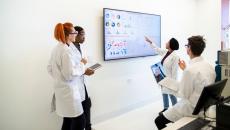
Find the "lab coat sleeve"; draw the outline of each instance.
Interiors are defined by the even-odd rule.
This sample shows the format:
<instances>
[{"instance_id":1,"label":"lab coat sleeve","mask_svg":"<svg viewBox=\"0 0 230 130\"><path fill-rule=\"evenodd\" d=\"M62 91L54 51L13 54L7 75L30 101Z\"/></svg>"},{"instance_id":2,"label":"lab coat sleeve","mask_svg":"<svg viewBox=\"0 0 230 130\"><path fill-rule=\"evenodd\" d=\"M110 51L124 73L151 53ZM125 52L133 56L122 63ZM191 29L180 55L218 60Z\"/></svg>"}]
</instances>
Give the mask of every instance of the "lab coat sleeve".
<instances>
[{"instance_id":1,"label":"lab coat sleeve","mask_svg":"<svg viewBox=\"0 0 230 130\"><path fill-rule=\"evenodd\" d=\"M76 65L77 70L76 68L73 74L74 75L79 76L84 75L85 72L87 68L86 67L84 64L85 63L79 62L81 63L77 64Z\"/></svg>"},{"instance_id":2,"label":"lab coat sleeve","mask_svg":"<svg viewBox=\"0 0 230 130\"><path fill-rule=\"evenodd\" d=\"M68 53L65 53L63 54L61 60L62 58L62 67L61 71L63 75L66 80L72 80L74 76L80 76L84 74L85 72L85 67L83 63L81 62L78 63L80 64L76 64L72 58L71 59L71 54L67 52Z\"/></svg>"},{"instance_id":3,"label":"lab coat sleeve","mask_svg":"<svg viewBox=\"0 0 230 130\"><path fill-rule=\"evenodd\" d=\"M172 69L171 67L172 73L173 74L171 74L173 79L177 79L178 71L178 66L179 68L178 61L179 63L179 58L180 57L176 56L173 58L172 67L171 65Z\"/></svg>"},{"instance_id":4,"label":"lab coat sleeve","mask_svg":"<svg viewBox=\"0 0 230 130\"><path fill-rule=\"evenodd\" d=\"M194 90L193 85L193 77L191 73L192 72L190 72L186 70L184 70L182 78L180 82L179 90L178 93L179 97L180 97L184 98L189 99L190 95L192 94Z\"/></svg>"},{"instance_id":5,"label":"lab coat sleeve","mask_svg":"<svg viewBox=\"0 0 230 130\"><path fill-rule=\"evenodd\" d=\"M158 54L162 56L166 54L164 53L167 53L167 50L162 49L157 46L153 43L149 45L151 46L151 48Z\"/></svg>"},{"instance_id":6,"label":"lab coat sleeve","mask_svg":"<svg viewBox=\"0 0 230 130\"><path fill-rule=\"evenodd\" d=\"M51 57L48 63L47 68L48 73L53 77L52 68L51 61L53 60L51 58L53 57Z\"/></svg>"}]
</instances>

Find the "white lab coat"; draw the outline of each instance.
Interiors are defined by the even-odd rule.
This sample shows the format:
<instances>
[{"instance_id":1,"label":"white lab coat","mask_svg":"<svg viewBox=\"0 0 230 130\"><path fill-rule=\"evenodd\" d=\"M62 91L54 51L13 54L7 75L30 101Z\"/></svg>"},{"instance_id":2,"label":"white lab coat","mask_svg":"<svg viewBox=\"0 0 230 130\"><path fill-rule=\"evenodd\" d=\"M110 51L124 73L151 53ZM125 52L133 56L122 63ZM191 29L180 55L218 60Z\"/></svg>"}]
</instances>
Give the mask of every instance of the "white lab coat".
<instances>
[{"instance_id":1,"label":"white lab coat","mask_svg":"<svg viewBox=\"0 0 230 130\"><path fill-rule=\"evenodd\" d=\"M49 73L52 77L54 80L54 96L53 101L55 105L55 109L57 114L62 117L76 117L82 114L83 112L82 104L81 104L85 97L84 82L84 80L83 75L85 71L85 67L83 63L79 61L81 61L81 57L80 52L76 53L78 51L74 51L72 45L74 44L70 44L70 47L65 44L59 43L54 49L52 52L51 56L47 69Z\"/></svg>"},{"instance_id":2,"label":"white lab coat","mask_svg":"<svg viewBox=\"0 0 230 130\"><path fill-rule=\"evenodd\" d=\"M178 69L179 65L178 66L179 61L179 57L174 50L164 61L163 66L165 73L166 76L168 77L176 80L177 78L178 73ZM162 49L153 44L151 44L151 46L155 51L158 54L162 56L162 60L164 56L165 56L167 52L167 50ZM162 92L165 93L169 93L170 90L166 89L168 88L162 87Z\"/></svg>"},{"instance_id":3,"label":"white lab coat","mask_svg":"<svg viewBox=\"0 0 230 130\"><path fill-rule=\"evenodd\" d=\"M181 81L177 84L179 84L178 96L182 99L176 104L163 113L165 117L171 121L175 122L176 121L183 117L188 116L193 116L192 113L196 105L202 91L204 87L213 83L214 83L216 75L215 72L214 68L201 57L195 57L197 58L193 58L190 62L190 65L184 70L183 75Z\"/></svg>"}]
</instances>

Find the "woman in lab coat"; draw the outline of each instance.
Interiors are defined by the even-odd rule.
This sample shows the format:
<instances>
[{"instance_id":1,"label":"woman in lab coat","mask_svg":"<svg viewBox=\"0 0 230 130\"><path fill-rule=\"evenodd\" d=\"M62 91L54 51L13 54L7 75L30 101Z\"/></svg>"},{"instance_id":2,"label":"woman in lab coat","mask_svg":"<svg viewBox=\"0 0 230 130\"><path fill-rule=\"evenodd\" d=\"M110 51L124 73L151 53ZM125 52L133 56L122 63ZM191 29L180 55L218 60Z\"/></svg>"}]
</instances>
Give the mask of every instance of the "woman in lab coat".
<instances>
[{"instance_id":1,"label":"woman in lab coat","mask_svg":"<svg viewBox=\"0 0 230 130\"><path fill-rule=\"evenodd\" d=\"M185 116L193 116L192 113L203 89L206 86L215 82L215 71L213 67L201 57L201 55L206 45L204 40L202 36L193 36L189 38L188 37L187 54L189 55L190 59L190 64L187 68L185 64L185 63L181 61L179 63L180 67L184 70L182 78L180 82L178 83L179 87L178 93L177 95L182 98L181 99L178 103L164 112L155 119L155 123L158 128L158 129L162 129L167 126L166 125L167 123L174 122ZM172 82L176 82L178 81L174 81Z\"/></svg>"},{"instance_id":2,"label":"woman in lab coat","mask_svg":"<svg viewBox=\"0 0 230 130\"><path fill-rule=\"evenodd\" d=\"M162 49L158 47L147 37L145 37L146 40L151 46L155 51L157 53L163 57L161 61L161 63L163 66L165 73L164 75L173 79L177 79L177 74L178 68L179 58L176 53L176 52L174 51L179 49L179 45L178 41L174 38L171 38L166 44L166 48L167 50ZM163 101L164 109L159 113L161 113L168 109L169 105L169 96L170 98L173 106L174 105L177 103L177 99L174 95L170 94L167 94L167 89L163 87L162 90Z\"/></svg>"},{"instance_id":3,"label":"woman in lab coat","mask_svg":"<svg viewBox=\"0 0 230 130\"><path fill-rule=\"evenodd\" d=\"M86 60L81 58L80 53L76 54L70 46L74 44L71 42L75 42L75 38L78 33L74 28L72 23L58 23L55 28L54 35L56 40L60 41L53 50L51 56L48 66L48 71L54 80L54 88L53 105L54 109L58 115L64 118L63 121L62 130L84 130L85 124L85 120L83 114L82 100L84 102L85 95L84 82L82 76L86 72L85 65L87 62Z\"/></svg>"}]
</instances>

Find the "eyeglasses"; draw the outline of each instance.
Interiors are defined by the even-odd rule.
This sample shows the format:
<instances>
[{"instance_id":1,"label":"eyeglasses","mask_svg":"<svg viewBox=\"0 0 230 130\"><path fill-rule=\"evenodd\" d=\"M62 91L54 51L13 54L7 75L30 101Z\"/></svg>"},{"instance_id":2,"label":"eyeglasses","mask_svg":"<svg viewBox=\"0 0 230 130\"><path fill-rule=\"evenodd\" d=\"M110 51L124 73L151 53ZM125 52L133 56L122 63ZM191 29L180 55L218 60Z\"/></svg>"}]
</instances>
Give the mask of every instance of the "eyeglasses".
<instances>
[{"instance_id":1,"label":"eyeglasses","mask_svg":"<svg viewBox=\"0 0 230 130\"><path fill-rule=\"evenodd\" d=\"M78 34L78 31L73 32L69 33L70 34Z\"/></svg>"},{"instance_id":2,"label":"eyeglasses","mask_svg":"<svg viewBox=\"0 0 230 130\"><path fill-rule=\"evenodd\" d=\"M191 46L187 44L186 43L185 47L188 48Z\"/></svg>"}]
</instances>

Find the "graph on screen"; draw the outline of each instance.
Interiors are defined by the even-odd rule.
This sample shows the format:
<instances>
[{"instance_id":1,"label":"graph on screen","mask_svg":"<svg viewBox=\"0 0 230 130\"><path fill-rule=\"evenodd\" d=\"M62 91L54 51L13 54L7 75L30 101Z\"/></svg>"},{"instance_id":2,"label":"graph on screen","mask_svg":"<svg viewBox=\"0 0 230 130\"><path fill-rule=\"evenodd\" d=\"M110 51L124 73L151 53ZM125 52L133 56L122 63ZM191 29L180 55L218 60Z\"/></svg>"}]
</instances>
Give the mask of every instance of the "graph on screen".
<instances>
[{"instance_id":1,"label":"graph on screen","mask_svg":"<svg viewBox=\"0 0 230 130\"><path fill-rule=\"evenodd\" d=\"M151 38L155 38L153 39L160 48L161 36L161 17L160 15L150 14L135 12L127 11L112 9L104 8L103 14L104 24L104 36L104 60L111 60L129 58L148 56L156 55L156 54L153 50L146 42L144 37L147 36Z\"/></svg>"}]
</instances>

